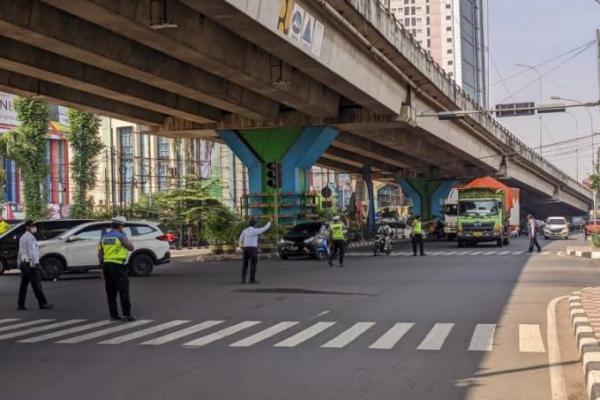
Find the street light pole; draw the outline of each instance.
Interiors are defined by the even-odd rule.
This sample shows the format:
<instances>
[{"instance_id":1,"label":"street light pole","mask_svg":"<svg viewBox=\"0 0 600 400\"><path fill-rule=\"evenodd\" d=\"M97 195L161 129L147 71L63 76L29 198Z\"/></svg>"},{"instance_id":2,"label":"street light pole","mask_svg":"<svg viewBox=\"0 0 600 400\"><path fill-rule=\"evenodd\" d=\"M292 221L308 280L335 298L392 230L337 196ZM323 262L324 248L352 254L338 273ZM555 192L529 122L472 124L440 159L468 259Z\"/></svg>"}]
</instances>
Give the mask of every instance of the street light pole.
<instances>
[{"instance_id":1,"label":"street light pole","mask_svg":"<svg viewBox=\"0 0 600 400\"><path fill-rule=\"evenodd\" d=\"M525 64L516 64L516 66L523 67L534 71L538 75L539 85L539 104L541 104L543 100L543 78L541 74L538 69L534 66L529 65ZM538 114L539 120L539 138L540 136L539 153L542 157L542 149L543 127L543 118L541 114Z\"/></svg>"},{"instance_id":2,"label":"street light pole","mask_svg":"<svg viewBox=\"0 0 600 400\"><path fill-rule=\"evenodd\" d=\"M575 138L577 141L579 136L578 131L578 123L577 118L573 113L566 111L566 115L567 114L572 117L575 123L576 130L575 131ZM576 154L576 179L579 183L579 158L578 149L575 150Z\"/></svg>"}]
</instances>

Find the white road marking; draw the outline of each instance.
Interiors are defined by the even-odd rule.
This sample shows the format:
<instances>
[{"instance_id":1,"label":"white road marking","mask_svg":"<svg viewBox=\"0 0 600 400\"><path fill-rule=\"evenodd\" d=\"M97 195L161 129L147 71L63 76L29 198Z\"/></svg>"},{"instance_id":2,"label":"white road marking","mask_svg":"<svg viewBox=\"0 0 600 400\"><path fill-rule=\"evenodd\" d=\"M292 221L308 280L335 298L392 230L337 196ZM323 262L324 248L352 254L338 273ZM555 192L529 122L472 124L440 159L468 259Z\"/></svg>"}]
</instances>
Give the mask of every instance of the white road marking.
<instances>
[{"instance_id":1,"label":"white road marking","mask_svg":"<svg viewBox=\"0 0 600 400\"><path fill-rule=\"evenodd\" d=\"M519 347L521 352L545 352L545 349L539 325L535 324L519 324Z\"/></svg>"},{"instance_id":2,"label":"white road marking","mask_svg":"<svg viewBox=\"0 0 600 400\"><path fill-rule=\"evenodd\" d=\"M209 320L201 323L196 324L181 330L141 343L143 345L161 345L166 343L171 342L186 336L208 329L212 327L220 324L225 321L219 320Z\"/></svg>"},{"instance_id":3,"label":"white road marking","mask_svg":"<svg viewBox=\"0 0 600 400\"><path fill-rule=\"evenodd\" d=\"M316 315L312 318L317 318L325 315L331 312L330 310L325 310L321 312Z\"/></svg>"},{"instance_id":4,"label":"white road marking","mask_svg":"<svg viewBox=\"0 0 600 400\"><path fill-rule=\"evenodd\" d=\"M118 326L115 326L97 331L82 335L63 340L57 342L55 343L68 344L74 344L104 336L125 330L130 329L144 325L153 321L151 320L139 320L127 323L123 323Z\"/></svg>"},{"instance_id":5,"label":"white road marking","mask_svg":"<svg viewBox=\"0 0 600 400\"><path fill-rule=\"evenodd\" d=\"M469 253L469 255L479 255L483 253L483 251L477 251Z\"/></svg>"},{"instance_id":6,"label":"white road marking","mask_svg":"<svg viewBox=\"0 0 600 400\"><path fill-rule=\"evenodd\" d=\"M465 255L469 254L469 251L461 251L456 253L458 255Z\"/></svg>"},{"instance_id":7,"label":"white road marking","mask_svg":"<svg viewBox=\"0 0 600 400\"><path fill-rule=\"evenodd\" d=\"M229 327L213 333L183 344L185 346L203 346L211 343L215 341L219 340L256 325L260 323L260 321L245 321Z\"/></svg>"},{"instance_id":8,"label":"white road marking","mask_svg":"<svg viewBox=\"0 0 600 400\"><path fill-rule=\"evenodd\" d=\"M514 255L520 255L524 253L524 251L515 251L511 253Z\"/></svg>"},{"instance_id":9,"label":"white road marking","mask_svg":"<svg viewBox=\"0 0 600 400\"><path fill-rule=\"evenodd\" d=\"M73 319L71 320L64 321L38 327L29 328L25 330L7 333L0 336L0 341L2 340L9 339L17 337L24 336L35 333L49 330L82 322L87 321L84 319Z\"/></svg>"},{"instance_id":10,"label":"white road marking","mask_svg":"<svg viewBox=\"0 0 600 400\"><path fill-rule=\"evenodd\" d=\"M55 321L54 319L38 319L40 320L36 320L25 322L19 323L11 325L0 327L0 332L2 332L14 329L22 328L30 326L42 324L43 323Z\"/></svg>"},{"instance_id":11,"label":"white road marking","mask_svg":"<svg viewBox=\"0 0 600 400\"><path fill-rule=\"evenodd\" d=\"M436 323L434 326L417 348L419 350L440 350L455 324L453 323Z\"/></svg>"},{"instance_id":12,"label":"white road marking","mask_svg":"<svg viewBox=\"0 0 600 400\"><path fill-rule=\"evenodd\" d=\"M5 319L0 319L0 323L5 323L18 321L21 319L13 318L7 318Z\"/></svg>"},{"instance_id":13,"label":"white road marking","mask_svg":"<svg viewBox=\"0 0 600 400\"><path fill-rule=\"evenodd\" d=\"M256 344L280 333L300 323L296 321L285 321L274 325L266 329L248 337L234 343L229 346L234 347L248 347L252 345Z\"/></svg>"},{"instance_id":14,"label":"white road marking","mask_svg":"<svg viewBox=\"0 0 600 400\"><path fill-rule=\"evenodd\" d=\"M511 253L511 251L503 251L501 252L497 253L500 255L505 255Z\"/></svg>"},{"instance_id":15,"label":"white road marking","mask_svg":"<svg viewBox=\"0 0 600 400\"><path fill-rule=\"evenodd\" d=\"M475 328L474 332L469 345L468 351L491 351L494 343L494 337L496 326L496 324L477 324Z\"/></svg>"},{"instance_id":16,"label":"white road marking","mask_svg":"<svg viewBox=\"0 0 600 400\"><path fill-rule=\"evenodd\" d=\"M562 364L561 354L557 331L558 331L556 320L556 306L558 302L568 297L567 295L555 298L550 301L547 307L547 330L549 370L552 398L552 400L567 400L566 386L563 367ZM584 360L584 371L586 366Z\"/></svg>"},{"instance_id":17,"label":"white road marking","mask_svg":"<svg viewBox=\"0 0 600 400\"><path fill-rule=\"evenodd\" d=\"M482 254L485 255L490 255L495 254L498 252L496 251L489 251Z\"/></svg>"},{"instance_id":18,"label":"white road marking","mask_svg":"<svg viewBox=\"0 0 600 400\"><path fill-rule=\"evenodd\" d=\"M313 325L294 335L274 345L274 347L294 347L308 340L313 337L332 326L336 324L336 322L318 322Z\"/></svg>"},{"instance_id":19,"label":"white road marking","mask_svg":"<svg viewBox=\"0 0 600 400\"><path fill-rule=\"evenodd\" d=\"M414 323L397 323L380 337L377 341L372 344L369 348L376 349L389 349L393 348L396 343L414 326Z\"/></svg>"},{"instance_id":20,"label":"white road marking","mask_svg":"<svg viewBox=\"0 0 600 400\"><path fill-rule=\"evenodd\" d=\"M62 330L41 335L33 337L26 339L20 340L20 342L27 343L35 343L63 336L65 336L83 331L88 330L107 325L112 322L108 320L96 322L83 325Z\"/></svg>"},{"instance_id":21,"label":"white road marking","mask_svg":"<svg viewBox=\"0 0 600 400\"><path fill-rule=\"evenodd\" d=\"M374 325L375 325L375 322L358 322L351 327L334 338L328 342L322 345L321 347L326 348L342 348L344 347L356 339Z\"/></svg>"},{"instance_id":22,"label":"white road marking","mask_svg":"<svg viewBox=\"0 0 600 400\"><path fill-rule=\"evenodd\" d=\"M189 320L174 320L169 322L158 325L127 334L110 339L99 342L101 344L105 344L112 345L119 344L146 336L165 330L184 324L190 322Z\"/></svg>"},{"instance_id":23,"label":"white road marking","mask_svg":"<svg viewBox=\"0 0 600 400\"><path fill-rule=\"evenodd\" d=\"M456 252L452 251L454 252L448 252L444 254L449 256L451 255L455 255L458 253Z\"/></svg>"},{"instance_id":24,"label":"white road marking","mask_svg":"<svg viewBox=\"0 0 600 400\"><path fill-rule=\"evenodd\" d=\"M432 252L428 252L428 255L440 255L440 252L435 252L436 251Z\"/></svg>"}]
</instances>

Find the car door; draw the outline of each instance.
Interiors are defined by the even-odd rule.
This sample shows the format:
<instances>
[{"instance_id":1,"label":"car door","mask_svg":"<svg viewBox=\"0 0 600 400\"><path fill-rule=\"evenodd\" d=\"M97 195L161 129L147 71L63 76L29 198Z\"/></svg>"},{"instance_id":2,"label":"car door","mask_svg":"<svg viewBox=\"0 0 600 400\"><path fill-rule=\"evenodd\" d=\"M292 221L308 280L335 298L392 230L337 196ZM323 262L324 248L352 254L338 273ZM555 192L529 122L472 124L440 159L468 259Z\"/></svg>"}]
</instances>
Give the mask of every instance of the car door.
<instances>
[{"instance_id":1,"label":"car door","mask_svg":"<svg viewBox=\"0 0 600 400\"><path fill-rule=\"evenodd\" d=\"M67 239L67 252L66 256L69 267L85 267L96 266L99 264L98 259L98 245L99 245L102 233L108 228L108 224L95 224L97 225L87 226L76 232Z\"/></svg>"}]
</instances>

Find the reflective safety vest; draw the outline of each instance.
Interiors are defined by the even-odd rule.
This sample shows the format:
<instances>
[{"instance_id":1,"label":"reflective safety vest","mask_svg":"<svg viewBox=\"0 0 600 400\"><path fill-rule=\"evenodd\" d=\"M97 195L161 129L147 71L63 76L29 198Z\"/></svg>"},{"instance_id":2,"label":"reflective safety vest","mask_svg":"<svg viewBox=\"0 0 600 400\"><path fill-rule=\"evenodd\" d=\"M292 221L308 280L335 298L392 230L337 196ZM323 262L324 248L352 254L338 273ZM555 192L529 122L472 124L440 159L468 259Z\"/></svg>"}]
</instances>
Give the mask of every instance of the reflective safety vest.
<instances>
[{"instance_id":1,"label":"reflective safety vest","mask_svg":"<svg viewBox=\"0 0 600 400\"><path fill-rule=\"evenodd\" d=\"M331 239L334 240L344 240L344 233L343 228L344 230L344 225L341 223L332 223L330 224L331 232Z\"/></svg>"},{"instance_id":2,"label":"reflective safety vest","mask_svg":"<svg viewBox=\"0 0 600 400\"><path fill-rule=\"evenodd\" d=\"M422 234L422 225L420 220L414 220L412 224L412 233L415 234Z\"/></svg>"},{"instance_id":3,"label":"reflective safety vest","mask_svg":"<svg viewBox=\"0 0 600 400\"><path fill-rule=\"evenodd\" d=\"M2 220L1 222L0 220L0 234L2 234L6 232L10 229L10 226L6 221Z\"/></svg>"},{"instance_id":4,"label":"reflective safety vest","mask_svg":"<svg viewBox=\"0 0 600 400\"><path fill-rule=\"evenodd\" d=\"M118 237L111 236L107 236L101 238L101 247L103 254L103 262L105 263L124 264L127 258L127 250Z\"/></svg>"}]
</instances>

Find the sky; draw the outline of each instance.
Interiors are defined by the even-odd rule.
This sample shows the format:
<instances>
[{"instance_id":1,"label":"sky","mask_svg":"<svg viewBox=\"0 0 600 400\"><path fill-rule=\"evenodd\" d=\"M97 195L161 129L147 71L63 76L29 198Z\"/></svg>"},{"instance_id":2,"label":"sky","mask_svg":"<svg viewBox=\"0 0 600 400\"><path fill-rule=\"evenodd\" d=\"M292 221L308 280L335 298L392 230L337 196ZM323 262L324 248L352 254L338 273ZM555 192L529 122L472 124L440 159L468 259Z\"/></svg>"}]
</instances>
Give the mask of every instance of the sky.
<instances>
[{"instance_id":1,"label":"sky","mask_svg":"<svg viewBox=\"0 0 600 400\"><path fill-rule=\"evenodd\" d=\"M490 106L500 103L525 102L531 101L539 103L540 89L535 72L514 64L536 65L567 52L595 39L595 29L600 28L600 4L594 0L483 0L488 2L489 33L490 63ZM544 114L543 120L542 145L548 145L555 142L588 136L589 138L566 144L541 148L544 157L575 178L579 175L579 181L583 180L592 170L592 146L590 116L586 109L574 108L565 113ZM596 57L596 48L592 46L576 57L542 78L542 104L561 102L551 99L552 95L584 101L596 101L600 98ZM539 121L538 116L502 118L498 121L527 144L536 148L540 146ZM539 67L539 71L543 75L576 52ZM592 115L595 132L599 132L600 107L588 108ZM600 147L600 135L593 139L595 148ZM520 88L532 82L530 86L520 92ZM511 79L507 78L519 72L524 72ZM500 77L504 78L504 86Z\"/></svg>"}]
</instances>

